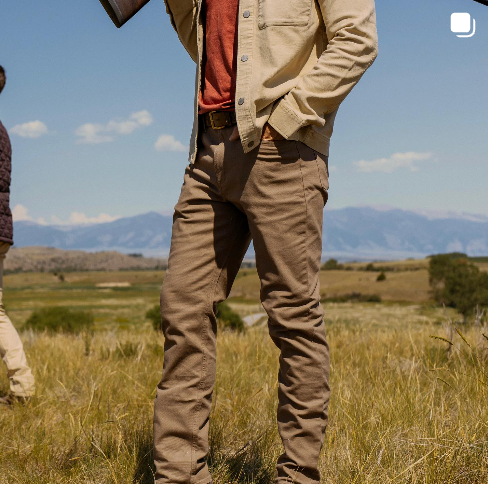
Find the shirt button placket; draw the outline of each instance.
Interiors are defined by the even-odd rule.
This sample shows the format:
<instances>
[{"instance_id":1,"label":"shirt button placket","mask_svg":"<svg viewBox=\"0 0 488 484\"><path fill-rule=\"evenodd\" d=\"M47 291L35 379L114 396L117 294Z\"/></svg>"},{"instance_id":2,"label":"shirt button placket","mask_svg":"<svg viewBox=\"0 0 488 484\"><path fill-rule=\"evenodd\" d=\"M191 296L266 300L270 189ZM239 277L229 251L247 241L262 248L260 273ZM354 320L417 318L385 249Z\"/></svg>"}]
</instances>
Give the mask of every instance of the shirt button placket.
<instances>
[{"instance_id":1,"label":"shirt button placket","mask_svg":"<svg viewBox=\"0 0 488 484\"><path fill-rule=\"evenodd\" d=\"M249 10L244 10L242 14L245 19L249 18L251 14ZM249 60L249 56L245 54L241 55L240 60L242 62L246 62ZM245 99L244 97L240 97L237 102L238 105L241 106L245 103ZM250 148L254 145L254 141L250 140L247 142L247 146ZM248 34L249 32L248 27L246 27L245 30Z\"/></svg>"}]
</instances>

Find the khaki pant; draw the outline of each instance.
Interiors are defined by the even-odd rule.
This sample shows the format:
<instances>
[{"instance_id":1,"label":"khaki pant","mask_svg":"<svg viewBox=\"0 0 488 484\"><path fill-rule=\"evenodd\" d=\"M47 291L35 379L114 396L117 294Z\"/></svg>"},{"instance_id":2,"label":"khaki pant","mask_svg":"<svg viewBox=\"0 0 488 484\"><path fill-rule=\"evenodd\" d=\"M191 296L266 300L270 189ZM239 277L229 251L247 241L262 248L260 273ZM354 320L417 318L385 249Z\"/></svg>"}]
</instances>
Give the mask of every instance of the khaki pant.
<instances>
[{"instance_id":1,"label":"khaki pant","mask_svg":"<svg viewBox=\"0 0 488 484\"><path fill-rule=\"evenodd\" d=\"M168 268L161 290L162 325L165 338L164 367L155 402L154 423L154 443L157 484L209 483L211 479L207 465L209 418L216 368L216 304L227 297L252 237L254 245L257 269L261 283L260 298L267 313L270 337L280 350L278 429L284 445L284 452L278 460L276 482L319 483L318 461L327 421L329 356L324 327L323 309L319 301L319 271L321 259L323 209L327 200L328 174L325 158L300 141L285 140L264 140L258 149L244 155L240 142L228 140L233 127L217 130L210 129L200 134L196 164L186 166L180 197L175 207Z\"/></svg>"},{"instance_id":2,"label":"khaki pant","mask_svg":"<svg viewBox=\"0 0 488 484\"><path fill-rule=\"evenodd\" d=\"M23 348L22 343L17 332L6 313L2 303L3 291L3 260L11 245L5 242L0 242L0 355L7 367L8 375L10 382L10 390L13 395L21 397L33 396L35 389L34 378L30 369L27 365L25 354Z\"/></svg>"}]
</instances>

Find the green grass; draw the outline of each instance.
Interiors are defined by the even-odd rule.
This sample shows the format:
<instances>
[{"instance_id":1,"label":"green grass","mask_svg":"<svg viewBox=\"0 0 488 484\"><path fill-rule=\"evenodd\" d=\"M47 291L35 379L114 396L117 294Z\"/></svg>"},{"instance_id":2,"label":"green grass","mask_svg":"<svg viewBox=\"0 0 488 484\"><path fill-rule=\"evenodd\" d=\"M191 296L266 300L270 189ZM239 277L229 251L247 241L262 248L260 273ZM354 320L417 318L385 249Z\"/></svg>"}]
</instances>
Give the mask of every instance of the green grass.
<instances>
[{"instance_id":1,"label":"green grass","mask_svg":"<svg viewBox=\"0 0 488 484\"><path fill-rule=\"evenodd\" d=\"M330 419L321 461L323 484L375 484L380 483L423 484L480 484L488 482L488 342L475 327L462 332L472 349L456 334L451 359L446 358L447 343L430 336L445 336L443 311L429 305L385 303L325 303L326 325L331 352L331 388ZM37 395L28 405L0 409L0 484L147 484L152 483L152 417L154 392L162 371L163 339L145 318L145 312L158 301L160 281L134 280L134 274L125 273L132 285L126 291L98 289L99 275L84 274L84 280L67 279L68 291L61 283L27 280L25 288L13 275L5 277L6 298L10 316L20 328L32 309L54 303L72 307L91 308L96 318L95 332L75 335L22 332L22 338L37 380ZM275 461L282 449L276 426L278 351L271 342L265 328L252 328L241 334L222 332L218 339L218 373L212 412L210 465L215 484L253 483L272 484ZM241 316L261 310L258 304L248 305L243 297L229 302ZM0 393L6 393L9 384L4 373L0 374Z\"/></svg>"}]
</instances>

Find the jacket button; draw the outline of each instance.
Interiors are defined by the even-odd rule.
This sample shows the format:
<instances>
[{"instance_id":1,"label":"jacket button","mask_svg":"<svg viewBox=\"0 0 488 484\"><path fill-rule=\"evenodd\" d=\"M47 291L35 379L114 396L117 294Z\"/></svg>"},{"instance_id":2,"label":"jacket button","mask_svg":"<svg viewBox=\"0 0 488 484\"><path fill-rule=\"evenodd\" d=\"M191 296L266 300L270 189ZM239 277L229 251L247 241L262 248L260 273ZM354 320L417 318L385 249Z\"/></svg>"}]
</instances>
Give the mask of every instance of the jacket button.
<instances>
[{"instance_id":1,"label":"jacket button","mask_svg":"<svg viewBox=\"0 0 488 484\"><path fill-rule=\"evenodd\" d=\"M244 98L240 97L242 98L239 98L238 103L240 105L242 105L244 102Z\"/></svg>"},{"instance_id":2,"label":"jacket button","mask_svg":"<svg viewBox=\"0 0 488 484\"><path fill-rule=\"evenodd\" d=\"M241 58L241 62L242 61L244 62L248 60L248 56L247 55L243 55Z\"/></svg>"},{"instance_id":3,"label":"jacket button","mask_svg":"<svg viewBox=\"0 0 488 484\"><path fill-rule=\"evenodd\" d=\"M243 12L243 14L244 18L248 18L250 16L250 12L246 10L246 11Z\"/></svg>"}]
</instances>

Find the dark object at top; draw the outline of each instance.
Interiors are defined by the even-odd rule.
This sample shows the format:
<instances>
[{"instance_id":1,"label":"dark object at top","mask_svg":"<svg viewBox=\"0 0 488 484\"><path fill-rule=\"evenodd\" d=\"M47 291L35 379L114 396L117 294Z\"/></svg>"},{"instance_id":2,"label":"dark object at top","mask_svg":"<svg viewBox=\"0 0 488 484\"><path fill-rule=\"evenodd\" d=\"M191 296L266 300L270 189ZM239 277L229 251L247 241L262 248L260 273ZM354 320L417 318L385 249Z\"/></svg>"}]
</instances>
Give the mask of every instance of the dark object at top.
<instances>
[{"instance_id":1,"label":"dark object at top","mask_svg":"<svg viewBox=\"0 0 488 484\"><path fill-rule=\"evenodd\" d=\"M138 12L141 8L147 4L150 0L99 0L118 29L123 25Z\"/></svg>"},{"instance_id":2,"label":"dark object at top","mask_svg":"<svg viewBox=\"0 0 488 484\"><path fill-rule=\"evenodd\" d=\"M13 245L13 229L12 216L9 204L9 198L11 175L11 145L7 131L0 121L0 241L7 242Z\"/></svg>"}]
</instances>

